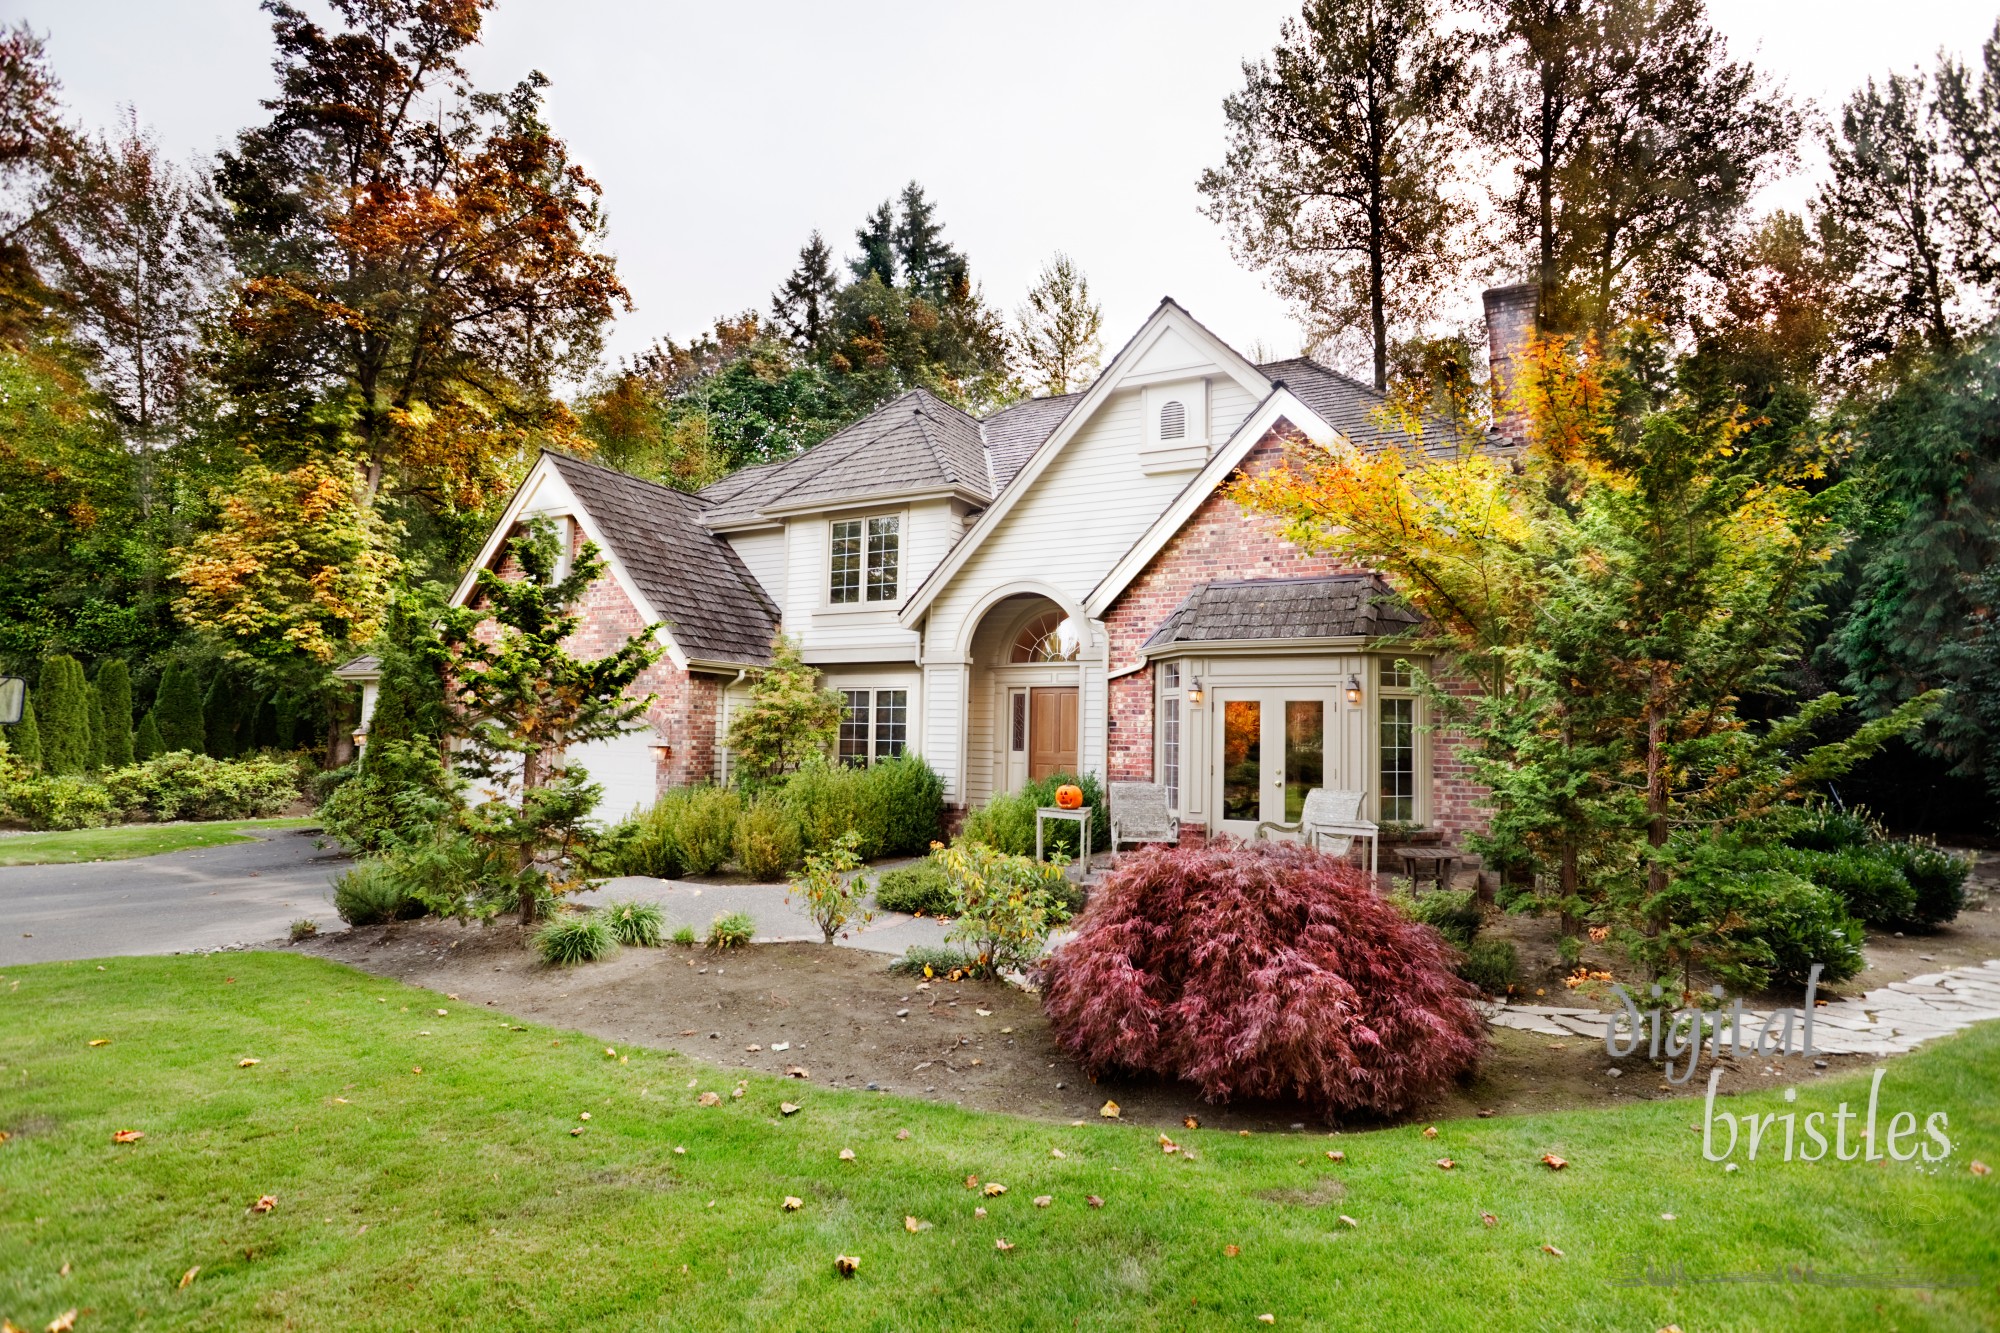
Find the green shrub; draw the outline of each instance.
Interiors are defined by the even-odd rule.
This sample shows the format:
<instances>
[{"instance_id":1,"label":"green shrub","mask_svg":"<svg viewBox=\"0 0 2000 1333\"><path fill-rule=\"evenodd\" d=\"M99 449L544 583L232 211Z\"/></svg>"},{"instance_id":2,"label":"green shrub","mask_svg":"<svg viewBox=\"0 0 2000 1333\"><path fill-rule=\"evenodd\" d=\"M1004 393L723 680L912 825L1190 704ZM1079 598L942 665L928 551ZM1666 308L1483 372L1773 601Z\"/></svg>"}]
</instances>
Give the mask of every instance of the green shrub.
<instances>
[{"instance_id":1,"label":"green shrub","mask_svg":"<svg viewBox=\"0 0 2000 1333\"><path fill-rule=\"evenodd\" d=\"M1779 859L1780 866L1838 895L1855 915L1867 924L1885 927L1907 920L1915 910L1917 896L1885 843L1873 843L1832 851L1790 850Z\"/></svg>"},{"instance_id":2,"label":"green shrub","mask_svg":"<svg viewBox=\"0 0 2000 1333\"><path fill-rule=\"evenodd\" d=\"M1449 942L1461 950L1469 949L1483 922L1483 914L1474 892L1435 891L1418 897L1401 891L1391 895L1393 901L1410 919L1432 926Z\"/></svg>"},{"instance_id":3,"label":"green shrub","mask_svg":"<svg viewBox=\"0 0 2000 1333\"><path fill-rule=\"evenodd\" d=\"M951 883L957 915L946 941L968 945L976 961L996 969L1029 964L1041 955L1050 930L1070 918L1063 896L1068 887L1061 867L1027 857L1009 855L978 843L962 843L932 853Z\"/></svg>"},{"instance_id":4,"label":"green shrub","mask_svg":"<svg viewBox=\"0 0 2000 1333\"><path fill-rule=\"evenodd\" d=\"M102 739L106 766L114 769L131 764L135 760L131 693L129 667L123 659L113 659L100 664L95 683L103 711L104 729Z\"/></svg>"},{"instance_id":5,"label":"green shrub","mask_svg":"<svg viewBox=\"0 0 2000 1333\"><path fill-rule=\"evenodd\" d=\"M880 853L881 829L879 821L864 819L864 789L868 781L868 769L832 765L816 754L776 788L781 802L797 823L805 853L828 853L845 834L855 834L857 855L865 861Z\"/></svg>"},{"instance_id":6,"label":"green shrub","mask_svg":"<svg viewBox=\"0 0 2000 1333\"><path fill-rule=\"evenodd\" d=\"M1557 953L1559 966L1565 972L1573 972L1581 965L1583 945L1580 939L1572 935L1564 935L1557 940Z\"/></svg>"},{"instance_id":7,"label":"green shrub","mask_svg":"<svg viewBox=\"0 0 2000 1333\"><path fill-rule=\"evenodd\" d=\"M6 728L6 738L17 760L31 773L41 768L41 746L33 691L29 691L23 702L23 712L20 722Z\"/></svg>"},{"instance_id":8,"label":"green shrub","mask_svg":"<svg viewBox=\"0 0 2000 1333\"><path fill-rule=\"evenodd\" d=\"M412 836L396 838L376 859L408 898L430 915L451 919L487 919L517 902L517 893L501 852L480 843L449 819L444 819Z\"/></svg>"},{"instance_id":9,"label":"green shrub","mask_svg":"<svg viewBox=\"0 0 2000 1333\"><path fill-rule=\"evenodd\" d=\"M934 976L951 977L954 973L977 976L981 971L976 961L962 951L944 947L918 945L910 947L905 954L890 962L889 971L898 975Z\"/></svg>"},{"instance_id":10,"label":"green shrub","mask_svg":"<svg viewBox=\"0 0 2000 1333\"><path fill-rule=\"evenodd\" d=\"M1865 845L1882 837L1882 830L1865 812L1838 809L1826 803L1808 807L1796 817L1786 838L1788 845L1803 850L1833 852Z\"/></svg>"},{"instance_id":11,"label":"green shrub","mask_svg":"<svg viewBox=\"0 0 2000 1333\"><path fill-rule=\"evenodd\" d=\"M928 858L923 861L887 872L880 877L874 896L876 906L886 911L935 916L952 915L957 908L949 881L940 865Z\"/></svg>"},{"instance_id":12,"label":"green shrub","mask_svg":"<svg viewBox=\"0 0 2000 1333\"><path fill-rule=\"evenodd\" d=\"M765 792L754 799L743 809L735 827L735 853L737 862L746 876L759 881L777 881L802 864L802 836L798 823L778 792Z\"/></svg>"},{"instance_id":13,"label":"green shrub","mask_svg":"<svg viewBox=\"0 0 2000 1333\"><path fill-rule=\"evenodd\" d=\"M289 940L294 943L314 937L318 934L319 929L316 921L309 919L300 919L292 922L289 929Z\"/></svg>"},{"instance_id":14,"label":"green shrub","mask_svg":"<svg viewBox=\"0 0 2000 1333\"><path fill-rule=\"evenodd\" d=\"M658 904L632 901L615 901L606 906L602 913L619 944L635 947L657 947L661 944L664 925L664 912Z\"/></svg>"},{"instance_id":15,"label":"green shrub","mask_svg":"<svg viewBox=\"0 0 2000 1333\"><path fill-rule=\"evenodd\" d=\"M842 927L848 924L868 888L864 877L852 874L861 864L857 851L860 841L859 835L850 831L840 836L830 850L806 854L803 873L792 878L787 895L788 905L794 892L803 899L809 916L822 931L824 943L831 944ZM872 914L863 911L861 919L864 924Z\"/></svg>"},{"instance_id":16,"label":"green shrub","mask_svg":"<svg viewBox=\"0 0 2000 1333\"><path fill-rule=\"evenodd\" d=\"M673 943L677 946L685 948L693 948L698 942L698 936L692 925L684 924L675 929L671 937Z\"/></svg>"},{"instance_id":17,"label":"green shrub","mask_svg":"<svg viewBox=\"0 0 2000 1333\"><path fill-rule=\"evenodd\" d=\"M263 817L279 814L299 799L303 785L300 764L294 757L258 756L226 761L178 750L107 774L104 782L114 803L131 814L144 814L159 820L212 820Z\"/></svg>"},{"instance_id":18,"label":"green shrub","mask_svg":"<svg viewBox=\"0 0 2000 1333\"><path fill-rule=\"evenodd\" d=\"M93 770L90 718L90 691L81 664L69 654L53 654L44 659L37 687L38 721L44 771L52 775L77 776Z\"/></svg>"},{"instance_id":19,"label":"green shrub","mask_svg":"<svg viewBox=\"0 0 2000 1333\"><path fill-rule=\"evenodd\" d=\"M706 942L709 948L721 950L746 946L754 936L755 922L747 913L739 911L717 915L713 920Z\"/></svg>"},{"instance_id":20,"label":"green shrub","mask_svg":"<svg viewBox=\"0 0 2000 1333\"><path fill-rule=\"evenodd\" d=\"M614 951L617 943L612 927L599 912L571 913L565 912L545 924L535 934L534 943L543 960L551 965L568 966L600 960Z\"/></svg>"},{"instance_id":21,"label":"green shrub","mask_svg":"<svg viewBox=\"0 0 2000 1333\"><path fill-rule=\"evenodd\" d=\"M662 793L652 807L625 822L611 836L619 844L613 863L616 873L672 879L689 874L709 874L730 857L742 803L735 792L705 784L670 789Z\"/></svg>"},{"instance_id":22,"label":"green shrub","mask_svg":"<svg viewBox=\"0 0 2000 1333\"><path fill-rule=\"evenodd\" d=\"M942 838L944 789L942 780L919 755L908 754L878 762L866 770L862 793L862 822L874 831L878 846L877 855L927 855L932 843Z\"/></svg>"},{"instance_id":23,"label":"green shrub","mask_svg":"<svg viewBox=\"0 0 2000 1333\"><path fill-rule=\"evenodd\" d=\"M334 905L339 916L351 926L364 926L423 916L425 911L423 905L410 896L400 879L377 858L364 858L335 882Z\"/></svg>"},{"instance_id":24,"label":"green shrub","mask_svg":"<svg viewBox=\"0 0 2000 1333\"><path fill-rule=\"evenodd\" d=\"M1080 786L1086 804L1092 809L1091 838L1094 850L1104 850L1108 844L1107 805L1096 778L1061 774L1028 784L1020 792L993 798L987 805L969 815L959 835L963 841L981 843L1008 854L1031 857L1035 852L1036 809L1054 807L1056 788L1067 783ZM1078 825L1066 820L1050 820L1044 826L1045 856L1060 855L1074 861L1080 852Z\"/></svg>"},{"instance_id":25,"label":"green shrub","mask_svg":"<svg viewBox=\"0 0 2000 1333\"><path fill-rule=\"evenodd\" d=\"M169 662L158 684L153 711L164 754L182 750L192 753L205 753L206 731L202 710L200 687L192 671L179 662Z\"/></svg>"},{"instance_id":26,"label":"green shrub","mask_svg":"<svg viewBox=\"0 0 2000 1333\"><path fill-rule=\"evenodd\" d=\"M420 835L436 818L436 803L457 807L460 784L440 761L436 745L427 739L412 741L384 739L371 742L361 760L346 769L320 802L318 811L326 833L354 851L380 851L396 839ZM404 799L414 793L430 800Z\"/></svg>"},{"instance_id":27,"label":"green shrub","mask_svg":"<svg viewBox=\"0 0 2000 1333\"><path fill-rule=\"evenodd\" d=\"M1912 840L1881 844L1880 853L1897 864L1914 895L1914 906L1901 924L1920 929L1933 929L1953 920L1964 907L1966 882L1971 868L1967 860L1943 851L1932 843Z\"/></svg>"},{"instance_id":28,"label":"green shrub","mask_svg":"<svg viewBox=\"0 0 2000 1333\"><path fill-rule=\"evenodd\" d=\"M69 775L38 775L20 778L8 785L4 793L6 810L12 816L39 830L68 830L102 826L110 821L118 805L103 785L82 777Z\"/></svg>"},{"instance_id":29,"label":"green shrub","mask_svg":"<svg viewBox=\"0 0 2000 1333\"><path fill-rule=\"evenodd\" d=\"M742 810L742 800L735 791L709 785L692 787L678 824L680 852L686 874L711 874L734 854L736 830Z\"/></svg>"},{"instance_id":30,"label":"green shrub","mask_svg":"<svg viewBox=\"0 0 2000 1333\"><path fill-rule=\"evenodd\" d=\"M1784 869L1743 869L1734 848L1718 845L1712 855L1695 860L1655 900L1667 925L1648 937L1627 929L1624 941L1636 959L1662 974L1704 968L1742 990L1760 990L1774 983L1804 983L1814 962L1824 965L1823 980L1834 984L1854 976L1863 967L1862 926L1839 895Z\"/></svg>"},{"instance_id":31,"label":"green shrub","mask_svg":"<svg viewBox=\"0 0 2000 1333\"><path fill-rule=\"evenodd\" d=\"M1519 977L1518 955L1513 942L1497 939L1479 939L1472 943L1458 969L1458 975L1488 994L1504 995L1517 984Z\"/></svg>"}]
</instances>

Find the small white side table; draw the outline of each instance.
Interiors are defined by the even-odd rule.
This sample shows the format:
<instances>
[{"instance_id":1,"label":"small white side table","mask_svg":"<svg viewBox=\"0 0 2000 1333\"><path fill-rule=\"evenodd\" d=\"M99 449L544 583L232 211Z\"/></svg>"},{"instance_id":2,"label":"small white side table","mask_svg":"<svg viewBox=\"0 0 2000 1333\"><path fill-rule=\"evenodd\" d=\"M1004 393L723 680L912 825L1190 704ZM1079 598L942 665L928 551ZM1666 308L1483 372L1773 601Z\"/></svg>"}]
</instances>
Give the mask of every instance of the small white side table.
<instances>
[{"instance_id":1,"label":"small white side table","mask_svg":"<svg viewBox=\"0 0 2000 1333\"><path fill-rule=\"evenodd\" d=\"M1088 804L1073 810L1056 807L1037 807L1036 812L1036 861L1044 859L1044 821L1048 819L1067 820L1078 824L1081 831L1081 861L1085 868L1089 866L1091 851L1091 821L1092 809Z\"/></svg>"}]
</instances>

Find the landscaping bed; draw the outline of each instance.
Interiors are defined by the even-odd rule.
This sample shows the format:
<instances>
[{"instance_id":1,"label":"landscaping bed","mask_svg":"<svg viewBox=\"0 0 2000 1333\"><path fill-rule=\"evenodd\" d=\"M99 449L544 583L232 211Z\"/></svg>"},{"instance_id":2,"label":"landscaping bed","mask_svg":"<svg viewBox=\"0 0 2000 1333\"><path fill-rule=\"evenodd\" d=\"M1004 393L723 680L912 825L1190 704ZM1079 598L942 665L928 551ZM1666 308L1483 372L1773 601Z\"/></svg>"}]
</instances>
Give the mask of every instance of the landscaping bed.
<instances>
[{"instance_id":1,"label":"landscaping bed","mask_svg":"<svg viewBox=\"0 0 2000 1333\"><path fill-rule=\"evenodd\" d=\"M424 920L357 928L298 946L301 951L459 997L463 1002L581 1030L616 1046L631 1043L682 1050L722 1065L779 1076L792 1064L808 1070L814 1087L883 1088L896 1094L1051 1120L1095 1119L1104 1100L1117 1100L1124 1120L1171 1128L1193 1114L1205 1125L1266 1131L1318 1123L1300 1108L1279 1104L1207 1105L1194 1088L1151 1079L1108 1078L1094 1085L1055 1045L1037 997L997 982L952 983L891 974L883 955L813 944L766 944L730 950L625 949L603 962L572 968L549 968L533 954L525 931L510 921L477 926ZM1692 1095L1694 1088L1668 1089L1635 1061L1616 1079L1600 1043L1499 1030L1476 1076L1405 1117L1413 1121L1618 1105ZM1795 1059L1723 1063L1725 1091L1769 1086L1780 1073L1802 1080L1823 1079L1866 1061L1836 1057L1824 1071Z\"/></svg>"}]
</instances>

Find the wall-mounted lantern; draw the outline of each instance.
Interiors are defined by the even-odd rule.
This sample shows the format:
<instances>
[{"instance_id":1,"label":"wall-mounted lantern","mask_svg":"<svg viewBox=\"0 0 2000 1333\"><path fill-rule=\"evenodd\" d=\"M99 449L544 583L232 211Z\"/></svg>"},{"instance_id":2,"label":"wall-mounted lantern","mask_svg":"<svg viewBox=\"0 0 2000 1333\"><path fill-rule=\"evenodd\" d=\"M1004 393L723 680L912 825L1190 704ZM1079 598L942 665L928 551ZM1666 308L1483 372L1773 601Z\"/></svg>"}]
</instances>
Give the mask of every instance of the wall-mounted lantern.
<instances>
[{"instance_id":1,"label":"wall-mounted lantern","mask_svg":"<svg viewBox=\"0 0 2000 1333\"><path fill-rule=\"evenodd\" d=\"M364 749L367 741L368 733L367 727L363 727L354 731L352 737L357 754Z\"/></svg>"},{"instance_id":2,"label":"wall-mounted lantern","mask_svg":"<svg viewBox=\"0 0 2000 1333\"><path fill-rule=\"evenodd\" d=\"M1363 687L1357 676L1350 675L1346 693L1347 701L1352 705L1359 705L1363 698Z\"/></svg>"},{"instance_id":3,"label":"wall-mounted lantern","mask_svg":"<svg viewBox=\"0 0 2000 1333\"><path fill-rule=\"evenodd\" d=\"M1199 706L1203 700L1203 686L1199 677L1192 677L1190 686L1186 692L1186 702L1192 706Z\"/></svg>"}]
</instances>

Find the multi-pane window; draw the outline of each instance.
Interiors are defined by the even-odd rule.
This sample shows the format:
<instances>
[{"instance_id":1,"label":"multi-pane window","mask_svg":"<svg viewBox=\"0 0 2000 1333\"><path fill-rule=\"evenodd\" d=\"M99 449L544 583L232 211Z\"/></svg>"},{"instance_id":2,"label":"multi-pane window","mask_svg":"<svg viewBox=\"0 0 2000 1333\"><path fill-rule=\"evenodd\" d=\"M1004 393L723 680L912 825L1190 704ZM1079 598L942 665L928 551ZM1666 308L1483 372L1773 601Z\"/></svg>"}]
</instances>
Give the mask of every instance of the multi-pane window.
<instances>
[{"instance_id":1,"label":"multi-pane window","mask_svg":"<svg viewBox=\"0 0 2000 1333\"><path fill-rule=\"evenodd\" d=\"M900 520L898 516L880 516L863 519L837 520L831 524L829 602L834 605L895 600L899 584L900 543Z\"/></svg>"},{"instance_id":2,"label":"multi-pane window","mask_svg":"<svg viewBox=\"0 0 2000 1333\"><path fill-rule=\"evenodd\" d=\"M1010 750L1015 753L1025 753L1027 746L1028 718L1028 695L1026 690L1017 690L1011 694Z\"/></svg>"},{"instance_id":3,"label":"multi-pane window","mask_svg":"<svg viewBox=\"0 0 2000 1333\"><path fill-rule=\"evenodd\" d=\"M1417 701L1414 695L1414 671L1405 663L1399 660L1383 662L1380 667L1381 697L1379 703L1379 817L1380 821L1413 822L1417 817Z\"/></svg>"},{"instance_id":4,"label":"multi-pane window","mask_svg":"<svg viewBox=\"0 0 2000 1333\"><path fill-rule=\"evenodd\" d=\"M904 753L908 738L908 691L904 689L850 689L841 691L845 705L839 736L838 750L840 762L851 767L864 767L874 760L897 757Z\"/></svg>"},{"instance_id":5,"label":"multi-pane window","mask_svg":"<svg viewBox=\"0 0 2000 1333\"><path fill-rule=\"evenodd\" d=\"M1160 748L1161 774L1169 810L1180 810L1181 714L1180 670L1177 663L1164 663L1160 668Z\"/></svg>"}]
</instances>

